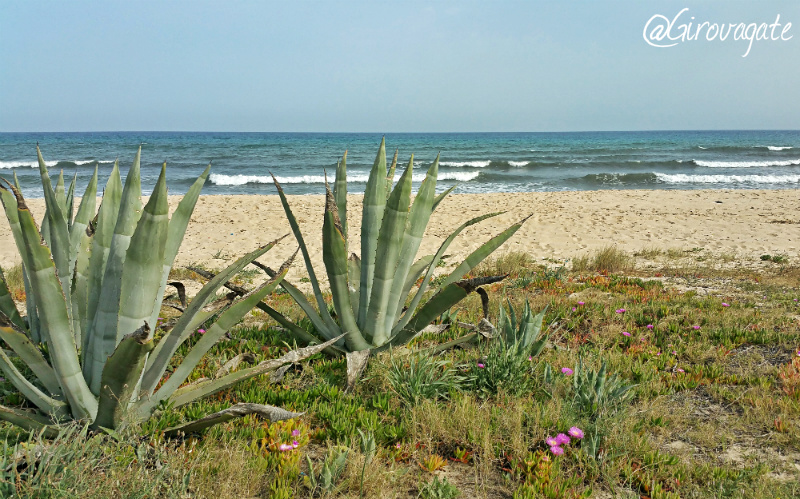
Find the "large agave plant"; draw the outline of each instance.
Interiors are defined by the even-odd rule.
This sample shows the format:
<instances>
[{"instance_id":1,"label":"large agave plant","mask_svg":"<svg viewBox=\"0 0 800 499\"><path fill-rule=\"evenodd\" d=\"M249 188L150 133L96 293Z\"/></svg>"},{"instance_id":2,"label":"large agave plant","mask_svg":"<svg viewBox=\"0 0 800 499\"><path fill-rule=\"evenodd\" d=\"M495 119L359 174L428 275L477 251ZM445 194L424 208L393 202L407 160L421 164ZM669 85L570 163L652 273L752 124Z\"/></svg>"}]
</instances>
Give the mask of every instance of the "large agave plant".
<instances>
[{"instance_id":1,"label":"large agave plant","mask_svg":"<svg viewBox=\"0 0 800 499\"><path fill-rule=\"evenodd\" d=\"M317 336L294 324L278 312L263 304L259 305L299 340L314 343L333 339L344 334L343 340L336 342L335 347L347 353L382 350L408 342L436 318L479 286L501 280L502 276L460 280L474 267L515 233L524 221L516 223L476 249L439 284L434 295L423 303L423 298L431 285L434 272L451 242L467 227L501 213L492 213L473 218L460 226L447 238L436 253L415 259L431 214L452 189L435 195L439 163L438 156L429 169L412 203L411 197L412 185L413 154L405 171L393 187L397 158L396 152L387 174L385 144L383 140L368 179L363 202L360 242L360 256L348 252L346 153L338 164L333 191L326 185L326 203L323 226L323 260L329 283L336 319L329 311L297 221L277 180L275 184L292 230L300 246L316 301L315 308L300 290L285 280L281 284L312 322ZM348 355L349 364L364 363L367 355Z\"/></svg>"},{"instance_id":2,"label":"large agave plant","mask_svg":"<svg viewBox=\"0 0 800 499\"><path fill-rule=\"evenodd\" d=\"M146 206L141 200L139 149L123 186L116 162L95 216L97 169L88 185L73 219L73 198L75 179L66 191L62 174L54 188L37 146L46 211L40 232L26 205L17 182L0 185L0 197L24 266L27 320L20 316L0 272L0 337L34 375L28 380L0 348L0 369L37 410L30 411L0 406L0 418L26 428L55 433L59 424L71 420L88 421L92 427L117 428L128 422L147 420L161 404L181 406L228 387L241 380L256 376L309 356L327 346L322 344L213 379L181 386L207 351L237 322L280 283L289 265L284 265L270 281L215 314L204 309L226 281L273 246L273 242L240 258L203 287L170 330L155 341L156 325L169 274L209 168L196 181L169 218L164 166ZM241 404L170 431L197 430L230 418L256 412L277 420L296 415L275 407ZM176 350L202 324L213 319L213 323L165 380L165 373Z\"/></svg>"}]
</instances>

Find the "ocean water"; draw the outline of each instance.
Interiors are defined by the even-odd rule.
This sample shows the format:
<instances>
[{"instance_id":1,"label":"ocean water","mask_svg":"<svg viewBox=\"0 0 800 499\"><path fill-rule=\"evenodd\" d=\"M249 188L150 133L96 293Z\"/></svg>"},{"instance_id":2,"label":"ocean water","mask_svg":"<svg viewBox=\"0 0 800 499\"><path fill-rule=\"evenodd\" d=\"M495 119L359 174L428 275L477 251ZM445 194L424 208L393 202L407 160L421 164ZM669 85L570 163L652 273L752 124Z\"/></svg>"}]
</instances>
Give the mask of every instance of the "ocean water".
<instances>
[{"instance_id":1,"label":"ocean water","mask_svg":"<svg viewBox=\"0 0 800 499\"><path fill-rule=\"evenodd\" d=\"M388 159L399 148L399 166L406 167L413 152L415 189L437 154L441 154L438 191L458 183L457 193L625 189L800 189L800 131L660 131L648 132L513 133L444 133L386 134ZM82 191L97 166L103 185L117 157L124 175L138 146L142 144L142 182L145 193L151 190L164 160L167 164L169 193L183 194L210 161L213 171L202 193L206 194L276 194L270 175L274 174L288 194L324 194L325 171L333 178L337 161L346 149L350 193L362 193L381 138L380 133L230 133L168 132L97 132L93 133L0 133L0 176L9 178L16 173L26 197L42 197L35 150L37 141L52 174L62 171L70 178L77 174L78 193Z\"/></svg>"}]
</instances>

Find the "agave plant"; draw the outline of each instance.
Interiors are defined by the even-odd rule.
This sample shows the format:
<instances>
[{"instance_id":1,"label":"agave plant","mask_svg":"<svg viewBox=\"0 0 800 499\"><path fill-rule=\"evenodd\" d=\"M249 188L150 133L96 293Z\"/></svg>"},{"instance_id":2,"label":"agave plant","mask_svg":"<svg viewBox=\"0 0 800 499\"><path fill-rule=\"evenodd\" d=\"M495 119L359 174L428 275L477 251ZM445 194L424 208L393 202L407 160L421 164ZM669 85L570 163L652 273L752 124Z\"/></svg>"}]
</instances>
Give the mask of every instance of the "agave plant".
<instances>
[{"instance_id":1,"label":"agave plant","mask_svg":"<svg viewBox=\"0 0 800 499\"><path fill-rule=\"evenodd\" d=\"M432 213L453 188L436 195L439 161L438 156L429 168L415 198L411 201L413 154L405 171L393 187L397 158L396 152L387 173L385 143L383 139L369 176L363 200L360 241L360 256L348 250L346 153L337 166L333 191L327 186L322 240L323 258L336 318L330 312L297 221L278 181L274 180L285 212L304 259L316 303L316 308L300 290L285 280L280 283L309 318L316 332L311 334L265 304L258 305L300 341L315 343L330 340L344 334L343 340L335 342L335 348L347 353L350 379L365 363L371 350L378 351L406 343L449 308L480 286L502 280L504 275L460 280L473 268L515 233L525 220L515 224L489 240L472 253L441 282L430 299L422 301L431 286L434 272L452 241L466 228L501 213L491 213L474 218L461 225L445 240L436 253L415 260L426 227ZM274 277L275 271L265 269Z\"/></svg>"},{"instance_id":2,"label":"agave plant","mask_svg":"<svg viewBox=\"0 0 800 499\"><path fill-rule=\"evenodd\" d=\"M526 300L521 319L518 323L516 314L510 302L508 312L500 305L498 320L498 331L505 344L523 354L534 357L540 354L546 343L548 335L541 336L542 324L547 307L534 317L529 304Z\"/></svg>"},{"instance_id":3,"label":"agave plant","mask_svg":"<svg viewBox=\"0 0 800 499\"><path fill-rule=\"evenodd\" d=\"M34 375L28 380L0 348L0 370L37 410L30 411L0 406L0 418L25 428L56 433L59 424L71 420L88 421L93 428L117 428L129 422L147 420L161 404L178 407L228 387L238 381L270 371L318 352L325 344L301 350L213 379L181 386L204 355L241 318L277 286L289 268L287 263L269 282L217 312L204 310L224 282L271 248L274 242L252 251L226 268L194 297L172 328L155 341L156 325L171 268L209 168L193 184L170 219L168 212L165 164L147 204L142 207L140 179L140 148L122 187L118 166L115 162L96 215L97 168L72 218L75 178L66 192L62 173L55 188L37 146L40 173L47 209L40 232L16 182L0 185L0 197L22 260L26 293L27 319L21 318L0 273L0 337ZM199 420L167 431L196 430L230 418L256 412L274 419L296 416L277 407L241 404ZM205 322L211 322L202 338L198 340L168 377L163 376L178 348Z\"/></svg>"},{"instance_id":4,"label":"agave plant","mask_svg":"<svg viewBox=\"0 0 800 499\"><path fill-rule=\"evenodd\" d=\"M630 390L636 386L615 375L609 376L607 372L607 363L603 360L599 371L585 369L580 357L574 369L573 378L574 403L580 410L590 415L594 420L604 412L632 399L634 392Z\"/></svg>"}]
</instances>

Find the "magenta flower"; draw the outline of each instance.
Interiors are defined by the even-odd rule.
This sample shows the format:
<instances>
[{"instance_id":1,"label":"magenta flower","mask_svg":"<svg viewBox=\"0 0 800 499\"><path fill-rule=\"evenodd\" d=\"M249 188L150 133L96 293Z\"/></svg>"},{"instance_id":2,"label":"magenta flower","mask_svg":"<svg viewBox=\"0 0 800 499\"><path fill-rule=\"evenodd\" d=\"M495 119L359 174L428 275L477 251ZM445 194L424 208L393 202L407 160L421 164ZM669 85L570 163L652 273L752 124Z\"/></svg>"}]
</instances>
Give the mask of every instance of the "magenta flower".
<instances>
[{"instance_id":1,"label":"magenta flower","mask_svg":"<svg viewBox=\"0 0 800 499\"><path fill-rule=\"evenodd\" d=\"M556 438L552 437L547 437L545 440L545 442L548 446L553 447L559 446L558 445L558 441Z\"/></svg>"},{"instance_id":2,"label":"magenta flower","mask_svg":"<svg viewBox=\"0 0 800 499\"><path fill-rule=\"evenodd\" d=\"M551 446L550 448L550 452L554 455L559 456L564 454L564 449L558 446Z\"/></svg>"},{"instance_id":3,"label":"magenta flower","mask_svg":"<svg viewBox=\"0 0 800 499\"><path fill-rule=\"evenodd\" d=\"M529 356L528 360L531 361L533 360L533 357L531 356Z\"/></svg>"},{"instance_id":4,"label":"magenta flower","mask_svg":"<svg viewBox=\"0 0 800 499\"><path fill-rule=\"evenodd\" d=\"M646 328L651 330L655 327L651 324L649 324L646 327Z\"/></svg>"},{"instance_id":5,"label":"magenta flower","mask_svg":"<svg viewBox=\"0 0 800 499\"><path fill-rule=\"evenodd\" d=\"M697 325L693 326L694 331L695 330L698 330L702 328L698 325Z\"/></svg>"},{"instance_id":6,"label":"magenta flower","mask_svg":"<svg viewBox=\"0 0 800 499\"><path fill-rule=\"evenodd\" d=\"M576 311L576 307L572 307L572 311L575 312Z\"/></svg>"},{"instance_id":7,"label":"magenta flower","mask_svg":"<svg viewBox=\"0 0 800 499\"><path fill-rule=\"evenodd\" d=\"M482 369L485 368L485 364L479 362L478 364L477 362L477 367Z\"/></svg>"},{"instance_id":8,"label":"magenta flower","mask_svg":"<svg viewBox=\"0 0 800 499\"><path fill-rule=\"evenodd\" d=\"M622 308L621 309L617 309L615 312L619 314L625 313L626 311L626 309Z\"/></svg>"},{"instance_id":9,"label":"magenta flower","mask_svg":"<svg viewBox=\"0 0 800 499\"><path fill-rule=\"evenodd\" d=\"M556 442L560 445L565 445L570 443L570 437L563 433L559 433L555 438Z\"/></svg>"},{"instance_id":10,"label":"magenta flower","mask_svg":"<svg viewBox=\"0 0 800 499\"><path fill-rule=\"evenodd\" d=\"M672 351L673 356L674 355L677 355L677 351Z\"/></svg>"},{"instance_id":11,"label":"magenta flower","mask_svg":"<svg viewBox=\"0 0 800 499\"><path fill-rule=\"evenodd\" d=\"M720 304L724 307L728 307L731 306L727 303L724 302Z\"/></svg>"},{"instance_id":12,"label":"magenta flower","mask_svg":"<svg viewBox=\"0 0 800 499\"><path fill-rule=\"evenodd\" d=\"M203 334L207 331L204 329L198 329L197 331L202 334Z\"/></svg>"},{"instance_id":13,"label":"magenta flower","mask_svg":"<svg viewBox=\"0 0 800 499\"><path fill-rule=\"evenodd\" d=\"M296 429L291 432L292 436L299 436L301 433L302 432L298 429Z\"/></svg>"},{"instance_id":14,"label":"magenta flower","mask_svg":"<svg viewBox=\"0 0 800 499\"><path fill-rule=\"evenodd\" d=\"M677 372L682 373L686 372L683 369L679 368L678 367Z\"/></svg>"},{"instance_id":15,"label":"magenta flower","mask_svg":"<svg viewBox=\"0 0 800 499\"><path fill-rule=\"evenodd\" d=\"M581 306L585 304L583 301L579 301L579 302L576 303Z\"/></svg>"},{"instance_id":16,"label":"magenta flower","mask_svg":"<svg viewBox=\"0 0 800 499\"><path fill-rule=\"evenodd\" d=\"M631 335L632 334L626 331L623 331L621 334L627 337L630 337Z\"/></svg>"},{"instance_id":17,"label":"magenta flower","mask_svg":"<svg viewBox=\"0 0 800 499\"><path fill-rule=\"evenodd\" d=\"M293 448L297 448L299 445L298 441L294 440L292 442L292 446Z\"/></svg>"},{"instance_id":18,"label":"magenta flower","mask_svg":"<svg viewBox=\"0 0 800 499\"><path fill-rule=\"evenodd\" d=\"M286 444L280 444L279 449L282 453L283 452L294 449L293 448L292 445Z\"/></svg>"},{"instance_id":19,"label":"magenta flower","mask_svg":"<svg viewBox=\"0 0 800 499\"><path fill-rule=\"evenodd\" d=\"M584 433L580 428L573 426L568 430L568 434L574 438L578 439L582 439L584 437Z\"/></svg>"},{"instance_id":20,"label":"magenta flower","mask_svg":"<svg viewBox=\"0 0 800 499\"><path fill-rule=\"evenodd\" d=\"M569 376L573 374L573 370L567 367L563 367L562 369L561 367L561 372L567 376Z\"/></svg>"}]
</instances>

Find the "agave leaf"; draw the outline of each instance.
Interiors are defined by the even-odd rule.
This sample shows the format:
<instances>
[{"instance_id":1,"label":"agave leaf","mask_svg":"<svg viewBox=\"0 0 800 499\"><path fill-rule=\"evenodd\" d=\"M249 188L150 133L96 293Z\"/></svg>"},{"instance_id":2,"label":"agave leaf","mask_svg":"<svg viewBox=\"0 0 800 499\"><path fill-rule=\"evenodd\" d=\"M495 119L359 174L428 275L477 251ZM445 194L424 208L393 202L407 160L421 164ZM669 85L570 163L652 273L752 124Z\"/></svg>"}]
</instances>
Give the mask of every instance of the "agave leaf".
<instances>
[{"instance_id":1,"label":"agave leaf","mask_svg":"<svg viewBox=\"0 0 800 499\"><path fill-rule=\"evenodd\" d=\"M0 349L0 369L6 377L24 397L34 404L43 412L61 418L69 415L69 408L65 402L56 399L43 392L20 373L3 349Z\"/></svg>"},{"instance_id":2,"label":"agave leaf","mask_svg":"<svg viewBox=\"0 0 800 499\"><path fill-rule=\"evenodd\" d=\"M481 286L501 281L506 276L491 276L459 281L451 284L442 289L421 307L404 328L390 338L388 342L376 348L378 352L394 346L405 344L412 339L423 329L443 313L464 298L470 293Z\"/></svg>"},{"instance_id":3,"label":"agave leaf","mask_svg":"<svg viewBox=\"0 0 800 499\"><path fill-rule=\"evenodd\" d=\"M407 274L406 280L399 298L402 302L395 312L393 324L396 324L402 312L402 307L405 303L406 298L410 295L413 286L430 265L434 258L434 255L426 255L414 263Z\"/></svg>"},{"instance_id":4,"label":"agave leaf","mask_svg":"<svg viewBox=\"0 0 800 499\"><path fill-rule=\"evenodd\" d=\"M69 267L69 236L66 216L64 212L65 208L63 173L59 176L58 195L53 190L45 162L37 145L37 154L47 210L45 216L48 222L49 236L48 244L55 267L68 308L71 302L70 297L71 280L72 276ZM70 309L67 314L72 314Z\"/></svg>"},{"instance_id":5,"label":"agave leaf","mask_svg":"<svg viewBox=\"0 0 800 499\"><path fill-rule=\"evenodd\" d=\"M455 281L459 280L500 246L514 234L530 216L512 225L504 231L491 239L482 245L468 256L444 281L441 286L444 287Z\"/></svg>"},{"instance_id":6,"label":"agave leaf","mask_svg":"<svg viewBox=\"0 0 800 499\"><path fill-rule=\"evenodd\" d=\"M432 207L432 211L435 211L439 204L457 187L457 185L453 185L444 191L435 197Z\"/></svg>"},{"instance_id":7,"label":"agave leaf","mask_svg":"<svg viewBox=\"0 0 800 499\"><path fill-rule=\"evenodd\" d=\"M274 290L289 270L287 265L277 276L239 300L226 309L206 331L201 338L192 348L180 364L163 384L153 397L154 401L164 400L171 396L191 373L204 356L222 337L230 328L236 324L266 296Z\"/></svg>"},{"instance_id":8,"label":"agave leaf","mask_svg":"<svg viewBox=\"0 0 800 499\"><path fill-rule=\"evenodd\" d=\"M332 193L327 189L325 218L323 224L323 260L329 280L333 302L336 309L340 314L339 318L341 330L346 333L345 342L350 350L363 350L370 346L363 337L357 325L350 302L350 294L348 288L348 260L344 238L339 227L338 219L338 213Z\"/></svg>"},{"instance_id":9,"label":"agave leaf","mask_svg":"<svg viewBox=\"0 0 800 499\"><path fill-rule=\"evenodd\" d=\"M403 294L407 278L417 253L432 212L432 204L435 191L439 160L438 156L429 169L419 189L408 216L408 221L402 239L402 244L395 274L389 293L387 310L384 320L384 329L387 333L391 331L397 319L398 312L404 304L409 292Z\"/></svg>"},{"instance_id":10,"label":"agave leaf","mask_svg":"<svg viewBox=\"0 0 800 499\"><path fill-rule=\"evenodd\" d=\"M231 373L220 378L182 387L174 392L169 400L175 407L179 407L232 386L241 381L276 370L284 365L296 363L324 350L340 340L343 336L340 336L319 344L293 350L276 359L266 360L253 367L244 369ZM142 408L146 410L147 406L143 403Z\"/></svg>"},{"instance_id":11,"label":"agave leaf","mask_svg":"<svg viewBox=\"0 0 800 499\"><path fill-rule=\"evenodd\" d=\"M147 354L153 349L153 342L149 326L145 323L142 327L124 337L108 359L103 369L97 416L92 424L93 428L106 428L115 429L120 426L128 412L128 405L133 397L143 370Z\"/></svg>"},{"instance_id":12,"label":"agave leaf","mask_svg":"<svg viewBox=\"0 0 800 499\"><path fill-rule=\"evenodd\" d=\"M68 231L71 232L73 223L74 213L74 196L77 179L77 171L76 171L71 182L66 194L67 202L66 207L66 211L68 226Z\"/></svg>"},{"instance_id":13,"label":"agave leaf","mask_svg":"<svg viewBox=\"0 0 800 499\"><path fill-rule=\"evenodd\" d=\"M69 267L70 275L72 277L78 255L78 251L87 228L95 212L98 175L98 170L96 166L94 173L86 189L79 205L78 211L74 219L70 216L69 238L70 242ZM71 203L67 211L71 215L73 209ZM74 179L69 190L74 190ZM71 195L67 198L71 201L74 200L74 196Z\"/></svg>"},{"instance_id":14,"label":"agave leaf","mask_svg":"<svg viewBox=\"0 0 800 499\"><path fill-rule=\"evenodd\" d=\"M398 271L397 265L410 208L410 198L412 187L413 159L412 154L409 164L391 194L386 204L383 221L379 230L376 262L381 262L375 269L366 323L362 324L361 328L366 338L371 339L374 345L381 345L387 340L391 330L387 326L387 311L393 282ZM399 275L398 284L404 283L405 275Z\"/></svg>"},{"instance_id":15,"label":"agave leaf","mask_svg":"<svg viewBox=\"0 0 800 499\"><path fill-rule=\"evenodd\" d=\"M252 414L257 414L273 422L300 417L303 413L290 412L278 407L257 404L245 403L240 403L223 410L209 415L195 421L171 427L164 430L165 437L173 437L182 434L187 434L197 433L209 427L232 419L241 417Z\"/></svg>"},{"instance_id":16,"label":"agave leaf","mask_svg":"<svg viewBox=\"0 0 800 499\"><path fill-rule=\"evenodd\" d=\"M85 351L83 347L83 335L86 334L86 328L88 311L89 289L89 275L90 253L93 237L93 231L87 229L84 233L80 241L77 252L71 292L73 312L72 315L73 333L75 337L76 345L81 346L81 351ZM76 219L75 225L79 224Z\"/></svg>"},{"instance_id":17,"label":"agave leaf","mask_svg":"<svg viewBox=\"0 0 800 499\"><path fill-rule=\"evenodd\" d=\"M353 313L355 317L358 317L358 309L360 298L360 284L361 265L360 258L354 253L352 253L348 259L348 289L350 293L350 302L353 309Z\"/></svg>"},{"instance_id":18,"label":"agave leaf","mask_svg":"<svg viewBox=\"0 0 800 499\"><path fill-rule=\"evenodd\" d=\"M48 248L42 244L33 219L23 200L20 196L17 200L20 225L31 265L28 270L32 291L38 304L39 319L43 330L47 331L47 341L54 368L73 415L77 419L92 418L96 414L97 402L81 373L80 365L65 298L56 274L56 269Z\"/></svg>"},{"instance_id":19,"label":"agave leaf","mask_svg":"<svg viewBox=\"0 0 800 499\"><path fill-rule=\"evenodd\" d=\"M337 206L339 219L342 227L343 234L346 240L348 232L347 227L347 190L346 165L347 151L345 151L344 155L337 165L334 187L334 196Z\"/></svg>"},{"instance_id":20,"label":"agave leaf","mask_svg":"<svg viewBox=\"0 0 800 499\"><path fill-rule=\"evenodd\" d=\"M140 166L141 146L139 148L127 176L120 201L120 207L100 288L101 290L94 319L88 326L92 340L88 345L88 354L91 361L88 371L84 362L84 373L94 394L99 394L100 380L105 359L111 354L116 346L119 316L122 296L123 272L130 243L142 212Z\"/></svg>"},{"instance_id":21,"label":"agave leaf","mask_svg":"<svg viewBox=\"0 0 800 499\"><path fill-rule=\"evenodd\" d=\"M273 175L273 180L279 195L283 207L293 233L298 243L302 255L317 304L319 313L327 327L328 333L331 334L339 329L336 323L330 315L311 262L310 256L298 223L292 212L287 199L280 185Z\"/></svg>"},{"instance_id":22,"label":"agave leaf","mask_svg":"<svg viewBox=\"0 0 800 499\"><path fill-rule=\"evenodd\" d=\"M57 377L53 369L44 357L39 349L34 345L23 331L13 327L5 325L0 325L0 336L23 361L50 394L55 398L62 398L62 390ZM2 317L0 317L0 323L2 323Z\"/></svg>"},{"instance_id":23,"label":"agave leaf","mask_svg":"<svg viewBox=\"0 0 800 499\"><path fill-rule=\"evenodd\" d=\"M192 214L194 210L200 194L210 172L210 163L202 174L195 181L179 203L169 222L169 226L165 249L162 269L161 282L148 323L154 328L161 308L161 304L165 292L170 271L182 242Z\"/></svg>"},{"instance_id":24,"label":"agave leaf","mask_svg":"<svg viewBox=\"0 0 800 499\"><path fill-rule=\"evenodd\" d=\"M44 438L56 438L59 434L59 429L53 426L51 420L42 414L12 408L0 405L0 419L11 423L23 429L41 434Z\"/></svg>"},{"instance_id":25,"label":"agave leaf","mask_svg":"<svg viewBox=\"0 0 800 499\"><path fill-rule=\"evenodd\" d=\"M88 376L93 352L88 346L93 338L89 326L93 323L102 289L102 281L106 267L115 225L118 218L122 190L122 186L117 160L114 164L105 188L101 204L93 224L94 229L91 244L88 273L88 292L87 315L82 321L82 337L84 374Z\"/></svg>"},{"instance_id":26,"label":"agave leaf","mask_svg":"<svg viewBox=\"0 0 800 499\"><path fill-rule=\"evenodd\" d=\"M466 228L487 219L501 214L503 212L496 212L479 216L469 220L457 228L442 244L433 258L420 286L412 300L406 312L398 322L394 326L392 330L392 335L396 334L405 327L411 319L423 295L427 289L427 285L431 280L436 267L447 249L454 239Z\"/></svg>"},{"instance_id":27,"label":"agave leaf","mask_svg":"<svg viewBox=\"0 0 800 499\"><path fill-rule=\"evenodd\" d=\"M20 315L8 288L2 269L0 269L0 323L2 323L2 318L5 317L19 329L24 331L26 328L24 321Z\"/></svg>"},{"instance_id":28,"label":"agave leaf","mask_svg":"<svg viewBox=\"0 0 800 499\"><path fill-rule=\"evenodd\" d=\"M387 193L385 180L386 176L385 138L383 138L367 182L363 202L361 234L361 260L362 264L359 296L360 300L358 308L359 312L357 323L363 329L367 319L367 315L375 271L376 255L379 234L386 204Z\"/></svg>"},{"instance_id":29,"label":"agave leaf","mask_svg":"<svg viewBox=\"0 0 800 499\"><path fill-rule=\"evenodd\" d=\"M243 256L226 268L204 286L196 295L173 328L164 336L148 359L147 367L143 378L142 389L145 394L153 391L160 380L177 348L195 331L197 316L202 312L202 308L213 298L217 291L231 278L239 272L252 261L261 256L275 245L282 237Z\"/></svg>"},{"instance_id":30,"label":"agave leaf","mask_svg":"<svg viewBox=\"0 0 800 499\"><path fill-rule=\"evenodd\" d=\"M394 177L396 169L398 156L398 150L396 149L388 172L386 178L386 194L387 199L392 189L392 186L394 181Z\"/></svg>"}]
</instances>

